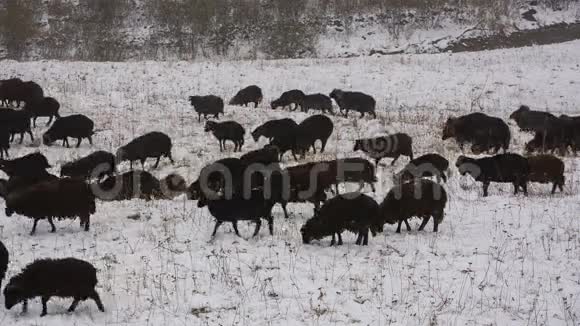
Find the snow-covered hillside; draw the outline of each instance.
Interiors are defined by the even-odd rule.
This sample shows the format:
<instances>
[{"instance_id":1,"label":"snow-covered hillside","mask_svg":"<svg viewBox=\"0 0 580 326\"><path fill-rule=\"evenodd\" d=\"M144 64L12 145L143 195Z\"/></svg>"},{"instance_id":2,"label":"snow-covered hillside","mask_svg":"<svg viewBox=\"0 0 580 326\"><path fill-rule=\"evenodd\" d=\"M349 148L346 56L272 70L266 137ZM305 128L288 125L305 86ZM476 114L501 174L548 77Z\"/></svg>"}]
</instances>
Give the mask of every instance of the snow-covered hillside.
<instances>
[{"instance_id":1,"label":"snow-covered hillside","mask_svg":"<svg viewBox=\"0 0 580 326\"><path fill-rule=\"evenodd\" d=\"M0 237L12 255L8 278L36 258L72 256L92 262L98 269L98 289L108 312L100 314L91 300L81 304L74 314L65 314L69 301L54 299L49 303L49 315L40 319L40 300L33 301L27 314L0 309L0 325L393 325L578 325L580 321L580 200L580 168L576 157L565 158L567 183L564 192L549 196L550 185L532 184L529 197L513 196L511 186L491 185L489 198L482 198L481 185L454 172L446 186L450 199L440 233L417 232L418 222L412 221L413 231L397 234L391 225L367 247L354 246L355 235L347 235L343 247L329 247L329 238L303 246L299 230L312 213L310 205L290 205L291 218L285 221L281 209L276 206L273 238L263 229L258 238L248 239L252 226L242 223L243 239L235 236L228 225L222 226L215 240L209 241L214 221L207 211L181 197L171 201L99 203L88 234L79 230L78 222L60 221L55 235L41 221L36 236L29 236L31 220L20 216L6 217L0 210ZM505 118L521 104L556 113L580 114L580 41L567 44L467 54L405 55L376 58L200 63L175 62L85 63L44 61L24 63L0 61L1 75L34 80L43 86L47 95L56 97L62 103L61 114L83 113L95 120L99 132L92 147L85 143L78 150L44 146L16 145L10 150L13 157L39 150L47 155L57 174L61 163L100 149L112 151L134 137L153 130L164 131L173 138L175 166L164 160L154 174L161 177L175 171L191 182L206 163L238 153L219 153L217 141L205 132L187 101L188 95L213 93L229 99L242 86L258 83L265 92L265 102L257 109L226 106L225 118L241 122L248 132L269 119L288 117L301 122L308 114L269 109L267 103L286 90L298 88L308 92L329 93L333 88L356 89L372 94L378 100L379 120L332 117L336 128L325 154L309 155L308 160L362 155L352 152L354 139L399 131L412 135L416 155L436 151L453 162L461 154L455 143L441 141L441 127L447 117L478 110ZM394 166L380 166L378 192L370 195L381 201L392 184L392 174L408 162L403 158ZM530 135L519 132L512 124L512 151L521 153ZM261 147L247 135L245 151ZM46 128L38 127L34 132L38 138ZM126 219L137 212L142 220Z\"/></svg>"}]
</instances>

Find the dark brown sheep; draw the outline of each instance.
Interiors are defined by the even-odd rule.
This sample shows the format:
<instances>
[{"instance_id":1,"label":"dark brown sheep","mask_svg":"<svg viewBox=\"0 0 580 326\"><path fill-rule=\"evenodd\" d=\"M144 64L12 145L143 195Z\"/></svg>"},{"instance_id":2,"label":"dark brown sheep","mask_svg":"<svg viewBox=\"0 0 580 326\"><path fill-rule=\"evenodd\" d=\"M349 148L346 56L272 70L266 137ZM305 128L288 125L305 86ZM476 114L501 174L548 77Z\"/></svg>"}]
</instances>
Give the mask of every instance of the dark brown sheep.
<instances>
[{"instance_id":1,"label":"dark brown sheep","mask_svg":"<svg viewBox=\"0 0 580 326\"><path fill-rule=\"evenodd\" d=\"M153 168L157 168L160 161L161 157L167 157L173 165L174 161L171 153L172 147L172 142L170 137L164 133L160 132L151 132L136 138L131 141L117 150L116 157L117 164L124 161L130 161L130 168L131 170L133 161L140 160L143 170L144 168L144 164L147 158L156 158L156 162Z\"/></svg>"},{"instance_id":2,"label":"dark brown sheep","mask_svg":"<svg viewBox=\"0 0 580 326\"><path fill-rule=\"evenodd\" d=\"M147 200L158 199L165 199L161 186L160 181L149 172L135 170L137 171L130 171L120 175L114 176L110 176L101 182L97 183L91 185L93 191L98 198L105 201L117 201L130 200L136 198Z\"/></svg>"},{"instance_id":3,"label":"dark brown sheep","mask_svg":"<svg viewBox=\"0 0 580 326\"><path fill-rule=\"evenodd\" d=\"M338 193L338 184L343 183L359 183L361 190L365 182L369 184L374 193L376 190L374 184L378 181L376 175L376 170L370 161L360 158L346 158L328 162L333 165L334 165L336 177L336 190Z\"/></svg>"},{"instance_id":4,"label":"dark brown sheep","mask_svg":"<svg viewBox=\"0 0 580 326\"><path fill-rule=\"evenodd\" d=\"M227 121L219 123L214 121L207 121L205 128L205 132L211 132L218 141L219 141L220 151L225 151L225 144L227 140L231 141L235 144L234 151L241 151L244 144L245 129L238 122L234 121Z\"/></svg>"},{"instance_id":5,"label":"dark brown sheep","mask_svg":"<svg viewBox=\"0 0 580 326\"><path fill-rule=\"evenodd\" d=\"M514 187L514 194L518 193L520 186L524 193L527 197L527 183L529 178L530 170L528 160L520 155L508 153L477 159L461 156L457 159L456 166L462 175L470 174L476 181L483 183L483 189L484 197L488 196L488 189L491 182L504 183L512 183Z\"/></svg>"},{"instance_id":6,"label":"dark brown sheep","mask_svg":"<svg viewBox=\"0 0 580 326\"><path fill-rule=\"evenodd\" d=\"M299 107L301 107L305 96L305 93L300 90L292 90L285 92L277 99L270 103L273 110L279 107L285 107L289 106L292 111L296 110ZM295 105L293 109L291 105Z\"/></svg>"},{"instance_id":7,"label":"dark brown sheep","mask_svg":"<svg viewBox=\"0 0 580 326\"><path fill-rule=\"evenodd\" d=\"M56 297L65 298L70 297L75 298L68 310L70 313L74 312L79 303L89 298L95 301L98 308L101 312L105 311L104 307L98 294L95 289L97 282L96 270L94 266L88 262L73 258L67 258L63 259L47 259L37 260L23 269L22 272L12 278L4 290L5 304L6 308L10 309L21 302L23 306L23 313L27 313L28 300L32 299L36 297L41 297L42 307L41 317L47 316L47 303L51 297Z\"/></svg>"},{"instance_id":8,"label":"dark brown sheep","mask_svg":"<svg viewBox=\"0 0 580 326\"><path fill-rule=\"evenodd\" d=\"M354 151L362 151L375 160L375 164L377 167L381 159L386 158L394 158L390 165L394 165L395 163L401 155L408 156L412 161L413 157L413 142L411 137L404 133L397 133L395 134L382 137L363 139L359 139L355 141Z\"/></svg>"},{"instance_id":9,"label":"dark brown sheep","mask_svg":"<svg viewBox=\"0 0 580 326\"><path fill-rule=\"evenodd\" d=\"M327 201L301 229L302 238L304 243L307 244L313 240L332 235L331 247L336 243L335 235L338 235L338 246L343 244L341 233L346 230L359 234L355 244L359 245L368 245L368 238L369 228L375 223L379 216L379 207L375 200L368 196L357 192L340 195Z\"/></svg>"},{"instance_id":10,"label":"dark brown sheep","mask_svg":"<svg viewBox=\"0 0 580 326\"><path fill-rule=\"evenodd\" d=\"M563 188L565 181L564 173L565 167L564 162L558 158L551 155L539 155L535 156L527 157L530 169L529 180L530 182L547 183L553 183L552 193L553 195L558 187L563 193Z\"/></svg>"},{"instance_id":11,"label":"dark brown sheep","mask_svg":"<svg viewBox=\"0 0 580 326\"><path fill-rule=\"evenodd\" d=\"M212 95L207 95L205 96L190 96L189 100L194 109L198 114L198 123L201 119L202 114L206 120L208 115L213 115L215 119L219 119L219 114L224 114L224 101L220 97Z\"/></svg>"},{"instance_id":12,"label":"dark brown sheep","mask_svg":"<svg viewBox=\"0 0 580 326\"><path fill-rule=\"evenodd\" d=\"M2 283L5 277L8 266L9 260L9 253L7 249L4 244L0 240L0 290L2 287Z\"/></svg>"},{"instance_id":13,"label":"dark brown sheep","mask_svg":"<svg viewBox=\"0 0 580 326\"><path fill-rule=\"evenodd\" d=\"M503 120L477 112L457 118L450 117L444 126L442 139L445 140L451 138L455 138L462 151L465 143L472 143L472 151L477 154L487 151L493 150L497 153L501 148L506 152L509 148L511 137L511 133L508 126Z\"/></svg>"},{"instance_id":14,"label":"dark brown sheep","mask_svg":"<svg viewBox=\"0 0 580 326\"><path fill-rule=\"evenodd\" d=\"M429 180L422 179L412 182L396 186L389 191L385 199L380 205L379 217L374 225L374 232L381 232L385 223L390 224L398 223L397 233L401 233L401 226L404 221L408 231L412 231L407 219L414 217L418 217L423 219L418 231L422 231L432 216L434 220L434 226L433 231L437 233L439 224L443 221L445 208L447 201L447 194L444 188L440 185Z\"/></svg>"},{"instance_id":15,"label":"dark brown sheep","mask_svg":"<svg viewBox=\"0 0 580 326\"><path fill-rule=\"evenodd\" d=\"M396 183L408 182L418 178L430 177L435 176L438 182L442 181L447 182L447 176L445 174L449 167L449 163L447 159L438 154L432 153L434 154L427 154L414 159L410 162L398 173L394 177Z\"/></svg>"},{"instance_id":16,"label":"dark brown sheep","mask_svg":"<svg viewBox=\"0 0 580 326\"><path fill-rule=\"evenodd\" d=\"M241 90L230 100L229 105L241 105L246 106L250 103L254 103L254 107L257 107L261 102L263 98L263 94L261 88L255 85L251 85Z\"/></svg>"},{"instance_id":17,"label":"dark brown sheep","mask_svg":"<svg viewBox=\"0 0 580 326\"><path fill-rule=\"evenodd\" d=\"M59 179L40 183L20 190L9 193L6 199L6 215L10 216L14 213L20 214L28 217L34 219L34 223L31 235L35 233L38 221L42 219L47 219L51 226L51 232L57 232L53 222L53 218L62 219L80 217L80 224L85 231L89 231L90 223L90 215L96 212L95 202L95 198L89 186L81 180L77 179Z\"/></svg>"},{"instance_id":18,"label":"dark brown sheep","mask_svg":"<svg viewBox=\"0 0 580 326\"><path fill-rule=\"evenodd\" d=\"M319 139L321 142L321 153L324 153L327 142L333 132L334 126L332 120L326 116L322 115L314 115L307 118L299 124L296 130L295 141L295 148L292 150L294 155L300 155L304 158L311 147L316 154L315 144Z\"/></svg>"}]
</instances>

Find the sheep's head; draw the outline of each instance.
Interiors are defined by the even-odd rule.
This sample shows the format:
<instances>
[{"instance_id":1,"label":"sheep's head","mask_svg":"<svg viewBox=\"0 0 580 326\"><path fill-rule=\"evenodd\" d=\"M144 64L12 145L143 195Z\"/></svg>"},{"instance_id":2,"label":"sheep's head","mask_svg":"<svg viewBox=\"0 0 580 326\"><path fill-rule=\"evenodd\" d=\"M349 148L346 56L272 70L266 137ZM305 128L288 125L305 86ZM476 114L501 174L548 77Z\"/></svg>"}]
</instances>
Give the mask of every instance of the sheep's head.
<instances>
[{"instance_id":1,"label":"sheep's head","mask_svg":"<svg viewBox=\"0 0 580 326\"><path fill-rule=\"evenodd\" d=\"M10 310L12 307L26 299L23 289L17 284L15 284L11 281L6 287L4 290L5 304L6 309Z\"/></svg>"},{"instance_id":2,"label":"sheep's head","mask_svg":"<svg viewBox=\"0 0 580 326\"><path fill-rule=\"evenodd\" d=\"M253 131L251 133L252 137L256 143L257 141L258 143L260 136L261 138L261 129L262 128L258 127Z\"/></svg>"},{"instance_id":3,"label":"sheep's head","mask_svg":"<svg viewBox=\"0 0 580 326\"><path fill-rule=\"evenodd\" d=\"M200 96L189 96L189 98L188 98L190 102L190 103L192 106L196 106L198 103L200 99Z\"/></svg>"},{"instance_id":4,"label":"sheep's head","mask_svg":"<svg viewBox=\"0 0 580 326\"><path fill-rule=\"evenodd\" d=\"M184 178L178 174L172 173L164 178L161 183L161 187L162 193L168 195L165 197L172 198L183 193L187 192L187 188L186 183Z\"/></svg>"},{"instance_id":5,"label":"sheep's head","mask_svg":"<svg viewBox=\"0 0 580 326\"><path fill-rule=\"evenodd\" d=\"M338 101L342 99L344 95L344 92L342 90L338 89L334 89L329 95L329 97Z\"/></svg>"},{"instance_id":6,"label":"sheep's head","mask_svg":"<svg viewBox=\"0 0 580 326\"><path fill-rule=\"evenodd\" d=\"M476 176L481 172L479 167L475 164L475 160L471 158L462 155L458 158L456 162L456 166L458 169L460 174L463 175L469 174L475 177Z\"/></svg>"},{"instance_id":7,"label":"sheep's head","mask_svg":"<svg viewBox=\"0 0 580 326\"><path fill-rule=\"evenodd\" d=\"M520 118L522 115L530 111L530 109L528 106L524 105L521 105L519 109L513 112L509 117L509 119L515 120L517 122Z\"/></svg>"},{"instance_id":8,"label":"sheep's head","mask_svg":"<svg viewBox=\"0 0 580 326\"><path fill-rule=\"evenodd\" d=\"M205 132L209 132L214 130L217 124L216 122L212 121L207 121L204 130Z\"/></svg>"},{"instance_id":9,"label":"sheep's head","mask_svg":"<svg viewBox=\"0 0 580 326\"><path fill-rule=\"evenodd\" d=\"M450 138L455 137L455 130L457 119L455 118L448 118L448 119L445 124L443 131L442 140L445 140Z\"/></svg>"},{"instance_id":10,"label":"sheep's head","mask_svg":"<svg viewBox=\"0 0 580 326\"><path fill-rule=\"evenodd\" d=\"M279 103L276 99L275 101L272 101L270 105L271 105L271 109L274 110L279 106L278 102Z\"/></svg>"},{"instance_id":11,"label":"sheep's head","mask_svg":"<svg viewBox=\"0 0 580 326\"><path fill-rule=\"evenodd\" d=\"M303 242L305 244L309 244L312 240L316 240L321 239L324 235L323 228L324 230L324 225L320 219L316 215L307 221L302 227L300 231L302 236Z\"/></svg>"}]
</instances>

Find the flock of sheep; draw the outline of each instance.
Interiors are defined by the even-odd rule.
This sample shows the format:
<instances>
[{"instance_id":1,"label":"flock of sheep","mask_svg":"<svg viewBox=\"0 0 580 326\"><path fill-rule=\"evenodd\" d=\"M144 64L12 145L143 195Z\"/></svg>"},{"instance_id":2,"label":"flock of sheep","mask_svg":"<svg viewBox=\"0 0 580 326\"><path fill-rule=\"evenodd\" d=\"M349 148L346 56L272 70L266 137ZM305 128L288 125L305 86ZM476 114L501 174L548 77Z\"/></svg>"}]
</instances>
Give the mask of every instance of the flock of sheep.
<instances>
[{"instance_id":1,"label":"flock of sheep","mask_svg":"<svg viewBox=\"0 0 580 326\"><path fill-rule=\"evenodd\" d=\"M173 163L171 138L162 132L149 132L120 147L115 154L99 151L61 166L60 178L46 171L51 165L43 154L36 152L16 159L0 161L0 169L8 175L8 180L0 180L0 194L5 200L7 217L15 213L34 219L33 235L40 220L47 220L55 233L54 219L79 218L81 227L88 232L90 228L90 217L96 210L95 200L167 199L184 193L200 207L207 207L216 222L212 237L223 222L230 222L238 236L237 221L252 221L257 224L253 236L259 235L262 218L268 222L269 232L273 233L272 207L280 203L288 219L287 204L306 202L314 204L314 216L300 228L304 244L331 235L331 245L343 243L341 235L346 229L357 234L356 244L368 245L369 231L373 236L382 231L385 224L398 224L396 232L400 232L403 222L410 231L409 218L423 218L419 230L423 230L432 217L435 233L443 220L448 196L440 181L447 181L448 160L435 152L414 158L412 137L403 133L355 140L352 150L364 152L372 161L357 157L307 163L283 168L279 165L289 151L297 161L321 142L321 153L334 130L333 121L323 113L334 114L333 99L346 118L351 110L376 118L376 102L371 96L358 92L335 90L328 96L321 94L308 95L293 89L271 103L271 108L288 107L304 111L315 110L321 113L310 116L299 124L290 118L268 121L250 133L255 142L264 137L270 141L263 148L210 163L200 171L199 178L188 186L181 176L172 173L161 181L144 170L133 170L133 161L140 161L142 169L147 158L156 158L155 169L163 156ZM545 154L527 157L509 152L511 134L505 121L480 113L475 113L457 118L448 118L443 131L443 140L454 137L462 148L468 142L475 154L493 151L496 155L478 159L461 155L455 164L461 174L469 174L482 183L485 197L491 182L512 183L516 194L520 189L527 195L528 182L553 183L552 193L564 186L564 163L556 156ZM68 138L77 138L77 148L85 137L92 144L95 123L84 115L59 116L59 102L45 95L41 87L32 82L11 79L0 81L0 101L7 107L0 110L0 146L6 155L13 135L27 133L33 138L31 127L37 117L56 117L55 123L43 136L43 143L48 146L59 140L68 147ZM69 310L74 311L80 300L93 299L100 310L105 311L95 288L97 281L95 268L89 263L72 258L37 260L11 279L4 290L6 309L22 302L25 311L28 299L42 297L42 316L46 315L46 302L53 296L75 298ZM525 146L528 151L558 151L564 155L570 148L575 152L580 144L580 121L578 117L556 116L522 107L511 116L523 130L535 132L535 137ZM383 158L392 158L392 165L402 155L411 160L395 177L395 185L380 204L361 192L339 193L339 183L369 184L375 192L376 168ZM226 141L234 142L234 151L242 151L247 130L235 121L208 121L204 128L218 139L221 152L226 149ZM189 96L200 122L201 116L218 118L224 111L224 102L219 96ZM258 105L263 99L262 90L255 85L242 90L230 101L230 105ZM0 241L0 287L8 266L8 252ZM130 172L118 173L118 163L130 161ZM6 108L15 103L17 108L25 102L23 109ZM327 198L331 191L335 197Z\"/></svg>"}]
</instances>

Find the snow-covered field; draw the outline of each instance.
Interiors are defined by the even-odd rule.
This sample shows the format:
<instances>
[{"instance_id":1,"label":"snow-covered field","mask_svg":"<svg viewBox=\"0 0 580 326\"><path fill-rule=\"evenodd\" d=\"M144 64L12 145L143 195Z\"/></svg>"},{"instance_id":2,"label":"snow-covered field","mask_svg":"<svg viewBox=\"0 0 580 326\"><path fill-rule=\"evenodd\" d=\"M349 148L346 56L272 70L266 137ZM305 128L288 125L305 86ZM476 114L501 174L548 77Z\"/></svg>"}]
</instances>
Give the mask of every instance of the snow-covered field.
<instances>
[{"instance_id":1,"label":"snow-covered field","mask_svg":"<svg viewBox=\"0 0 580 326\"><path fill-rule=\"evenodd\" d=\"M281 210L276 206L273 238L264 227L258 238L248 239L252 225L242 224L243 239L235 236L228 225L223 225L214 241L209 239L214 222L208 212L181 197L171 201L99 203L89 233L82 232L75 221L58 222L56 234L51 234L47 224L40 223L36 236L30 236L31 220L18 216L7 218L0 209L0 238L12 253L8 278L36 258L72 256L92 262L99 270L98 289L108 312L100 314L91 300L81 304L73 315L64 313L70 302L54 298L49 304L49 315L40 319L40 300L33 302L27 315L20 315L19 306L10 311L0 308L0 325L462 325L580 325L580 238L578 158L565 158L567 183L564 193L549 196L550 185L532 185L529 197L513 196L511 186L492 185L489 197L483 199L480 185L454 172L446 186L450 199L440 233L417 232L418 222L413 220L413 231L398 234L389 226L366 247L354 246L355 235L347 235L343 247L329 247L329 239L303 246L298 229L313 213L310 205L290 205L291 218L285 221ZM354 138L400 131L412 135L416 155L437 151L453 163L460 153L455 143L441 141L441 127L448 116L479 110L505 118L521 104L556 113L580 114L580 41L559 45L467 54L411 55L341 60L306 60L216 63L130 63L0 62L0 77L16 76L40 82L48 96L55 96L62 104L61 114L84 113L95 120L99 132L92 147L85 143L79 150L31 145L30 139L10 149L13 158L39 149L48 156L57 174L61 163L100 149L111 151L138 135L157 129L173 137L175 166L164 160L154 174L162 177L174 171L193 182L202 166L216 159L239 154L219 153L217 141L205 132L187 101L188 95L213 93L229 98L241 87L256 83L264 89L266 100L258 109L227 107L225 119L240 121L248 131L268 120L287 116L301 122L307 114L269 109L266 103L288 89L328 93L335 87L365 91L376 97L381 114L377 120L334 117L335 130L326 154L310 155L307 160L360 155L352 152ZM404 157L393 168L385 165L379 168L380 185L374 197L381 201L392 184L391 175L408 162ZM512 151L521 152L529 136L513 129ZM261 147L247 136L245 151ZM139 222L126 217L135 213L142 215ZM44 130L41 123L34 133L38 138Z\"/></svg>"}]
</instances>

